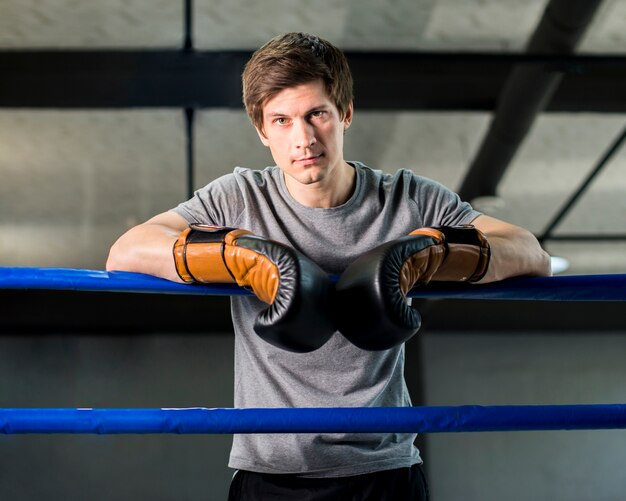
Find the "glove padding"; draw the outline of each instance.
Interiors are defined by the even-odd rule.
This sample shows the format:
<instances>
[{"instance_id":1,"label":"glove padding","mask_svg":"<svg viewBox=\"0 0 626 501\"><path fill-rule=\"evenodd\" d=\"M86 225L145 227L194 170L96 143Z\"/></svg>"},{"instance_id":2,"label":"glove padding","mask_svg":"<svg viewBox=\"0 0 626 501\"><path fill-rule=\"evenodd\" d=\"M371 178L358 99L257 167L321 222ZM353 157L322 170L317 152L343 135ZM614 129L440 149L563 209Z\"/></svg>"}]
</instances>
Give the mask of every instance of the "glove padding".
<instances>
[{"instance_id":1,"label":"glove padding","mask_svg":"<svg viewBox=\"0 0 626 501\"><path fill-rule=\"evenodd\" d=\"M425 284L432 280L443 281L479 281L487 271L490 255L488 242L481 232L472 227L427 228L418 230L407 236L383 244L359 257L342 274L336 286L337 302L335 321L340 332L355 345L365 350L382 350L389 349L410 339L421 327L421 318L418 312L407 303L406 295L415 284Z\"/></svg>"},{"instance_id":2,"label":"glove padding","mask_svg":"<svg viewBox=\"0 0 626 501\"><path fill-rule=\"evenodd\" d=\"M250 288L255 295L270 306L257 315L254 325L255 332L264 340L275 346L289 351L303 353L318 349L331 337L335 330L330 313L331 298L333 288L327 274L312 261L288 246L256 236L245 230L207 225L192 225L181 233L173 249L177 272L184 282L217 283L236 283L240 286Z\"/></svg>"}]
</instances>

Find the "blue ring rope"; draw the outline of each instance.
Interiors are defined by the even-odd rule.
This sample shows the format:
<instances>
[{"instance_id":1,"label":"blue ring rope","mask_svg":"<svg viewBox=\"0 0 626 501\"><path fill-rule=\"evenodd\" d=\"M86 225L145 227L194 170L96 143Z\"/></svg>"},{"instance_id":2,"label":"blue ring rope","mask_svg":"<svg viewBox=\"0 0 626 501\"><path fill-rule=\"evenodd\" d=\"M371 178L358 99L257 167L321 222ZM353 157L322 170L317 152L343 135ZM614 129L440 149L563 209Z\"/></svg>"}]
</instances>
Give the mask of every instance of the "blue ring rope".
<instances>
[{"instance_id":1,"label":"blue ring rope","mask_svg":"<svg viewBox=\"0 0 626 501\"><path fill-rule=\"evenodd\" d=\"M0 433L9 434L53 433L58 434L228 434L255 433L423 433L602 429L626 429L626 404L590 404L585 405L540 405L429 407L365 408L297 408L226 409L191 408L177 409L124 409L24 408L0 409Z\"/></svg>"},{"instance_id":2,"label":"blue ring rope","mask_svg":"<svg viewBox=\"0 0 626 501\"><path fill-rule=\"evenodd\" d=\"M414 433L543 430L604 429L626 429L626 404L601 405L545 406L490 406L378 408L239 409L0 409L0 433L13 433L286 433L405 432ZM434 284L414 289L409 295L422 298L505 299L559 301L626 301L626 274L523 278L517 278L486 285ZM248 295L248 291L231 284L185 285L138 273L58 268L0 268L0 288L154 293L216 295Z\"/></svg>"},{"instance_id":3,"label":"blue ring rope","mask_svg":"<svg viewBox=\"0 0 626 501\"><path fill-rule=\"evenodd\" d=\"M411 432L428 433L451 432L595 429L626 429L626 404L549 406L490 406L380 408L236 409L0 409L0 433L278 433ZM410 296L426 298L507 299L562 301L626 301L626 275L588 275L513 279L486 285L438 284L414 289ZM185 285L137 273L54 268L0 268L0 289L35 289L216 295L247 295L248 291L231 284Z\"/></svg>"},{"instance_id":4,"label":"blue ring rope","mask_svg":"<svg viewBox=\"0 0 626 501\"><path fill-rule=\"evenodd\" d=\"M424 298L475 299L531 300L538 301L626 301L626 274L606 274L602 275L581 275L546 277L527 277L511 279L489 284L437 283L415 288L408 295L412 297ZM229 296L238 295L249 295L250 292L233 284L189 285L181 284L148 275L138 273L62 268L52 268L0 267L0 289L34 289L123 292Z\"/></svg>"}]
</instances>

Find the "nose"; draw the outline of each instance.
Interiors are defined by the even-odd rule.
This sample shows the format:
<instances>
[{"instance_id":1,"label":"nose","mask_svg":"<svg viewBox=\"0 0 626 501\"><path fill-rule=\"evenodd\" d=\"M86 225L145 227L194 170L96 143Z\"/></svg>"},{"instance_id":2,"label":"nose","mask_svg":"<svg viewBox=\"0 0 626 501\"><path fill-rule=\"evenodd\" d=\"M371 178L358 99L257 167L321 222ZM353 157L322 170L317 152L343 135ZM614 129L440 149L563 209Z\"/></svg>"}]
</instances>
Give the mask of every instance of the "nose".
<instances>
[{"instance_id":1,"label":"nose","mask_svg":"<svg viewBox=\"0 0 626 501\"><path fill-rule=\"evenodd\" d=\"M294 143L297 148L302 148L302 149L311 147L316 141L314 127L309 123L305 120L299 120L294 123L292 130Z\"/></svg>"}]
</instances>

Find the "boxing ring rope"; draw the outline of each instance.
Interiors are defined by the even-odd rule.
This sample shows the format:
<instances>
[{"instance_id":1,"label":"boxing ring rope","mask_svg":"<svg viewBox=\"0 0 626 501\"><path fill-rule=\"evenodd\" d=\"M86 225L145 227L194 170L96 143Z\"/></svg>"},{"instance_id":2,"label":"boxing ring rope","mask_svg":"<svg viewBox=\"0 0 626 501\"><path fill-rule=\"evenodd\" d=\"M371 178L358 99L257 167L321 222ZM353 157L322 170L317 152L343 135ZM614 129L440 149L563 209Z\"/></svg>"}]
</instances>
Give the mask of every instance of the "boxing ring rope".
<instances>
[{"instance_id":1,"label":"boxing ring rope","mask_svg":"<svg viewBox=\"0 0 626 501\"><path fill-rule=\"evenodd\" d=\"M203 433L222 434L245 433L363 433L396 432L419 433L603 429L626 429L626 404L590 404L586 405L540 405L366 408L306 408L228 409L191 408L177 409L93 409L47 408L0 409L0 433L9 434L44 433L91 433L95 434L150 433ZM626 274L546 277L524 277L488 284L432 284L415 288L408 294L412 297L425 298L529 300L534 301L626 301ZM187 285L137 273L57 268L0 268L0 289L30 290L35 289L202 295L247 295L251 292L232 284Z\"/></svg>"},{"instance_id":2,"label":"boxing ring rope","mask_svg":"<svg viewBox=\"0 0 626 501\"><path fill-rule=\"evenodd\" d=\"M489 284L435 283L414 288L409 294L410 297L422 298L526 300L539 301L626 301L626 274L606 274L604 275L583 275L515 278ZM39 289L143 293L229 296L252 294L247 290L232 284L190 285L177 283L144 274L125 272L108 272L96 270L57 268L0 267L0 289Z\"/></svg>"},{"instance_id":3,"label":"boxing ring rope","mask_svg":"<svg viewBox=\"0 0 626 501\"><path fill-rule=\"evenodd\" d=\"M26 409L0 409L0 432L6 434L62 433L67 434L203 434L280 433L421 433L555 430L626 429L626 404L596 404L592 405L541 405L429 407L321 408L297 408L219 409L197 408L173 409L72 409L68 408Z\"/></svg>"}]
</instances>

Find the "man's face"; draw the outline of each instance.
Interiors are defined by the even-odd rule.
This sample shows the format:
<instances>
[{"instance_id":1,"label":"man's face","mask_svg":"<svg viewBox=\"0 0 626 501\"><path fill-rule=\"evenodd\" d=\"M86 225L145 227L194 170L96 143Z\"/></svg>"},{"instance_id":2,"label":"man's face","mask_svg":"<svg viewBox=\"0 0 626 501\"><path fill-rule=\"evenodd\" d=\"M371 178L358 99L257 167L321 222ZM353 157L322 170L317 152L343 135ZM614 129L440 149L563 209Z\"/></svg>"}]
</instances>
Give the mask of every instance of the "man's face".
<instances>
[{"instance_id":1,"label":"man's face","mask_svg":"<svg viewBox=\"0 0 626 501\"><path fill-rule=\"evenodd\" d=\"M342 120L338 109L328 96L322 81L318 80L305 84L285 89L266 102L263 111L263 131L256 129L263 144L269 148L274 159L285 175L288 185L293 182L305 185L332 181L332 173L343 164L343 137L345 129L349 126L352 118L352 104Z\"/></svg>"}]
</instances>

